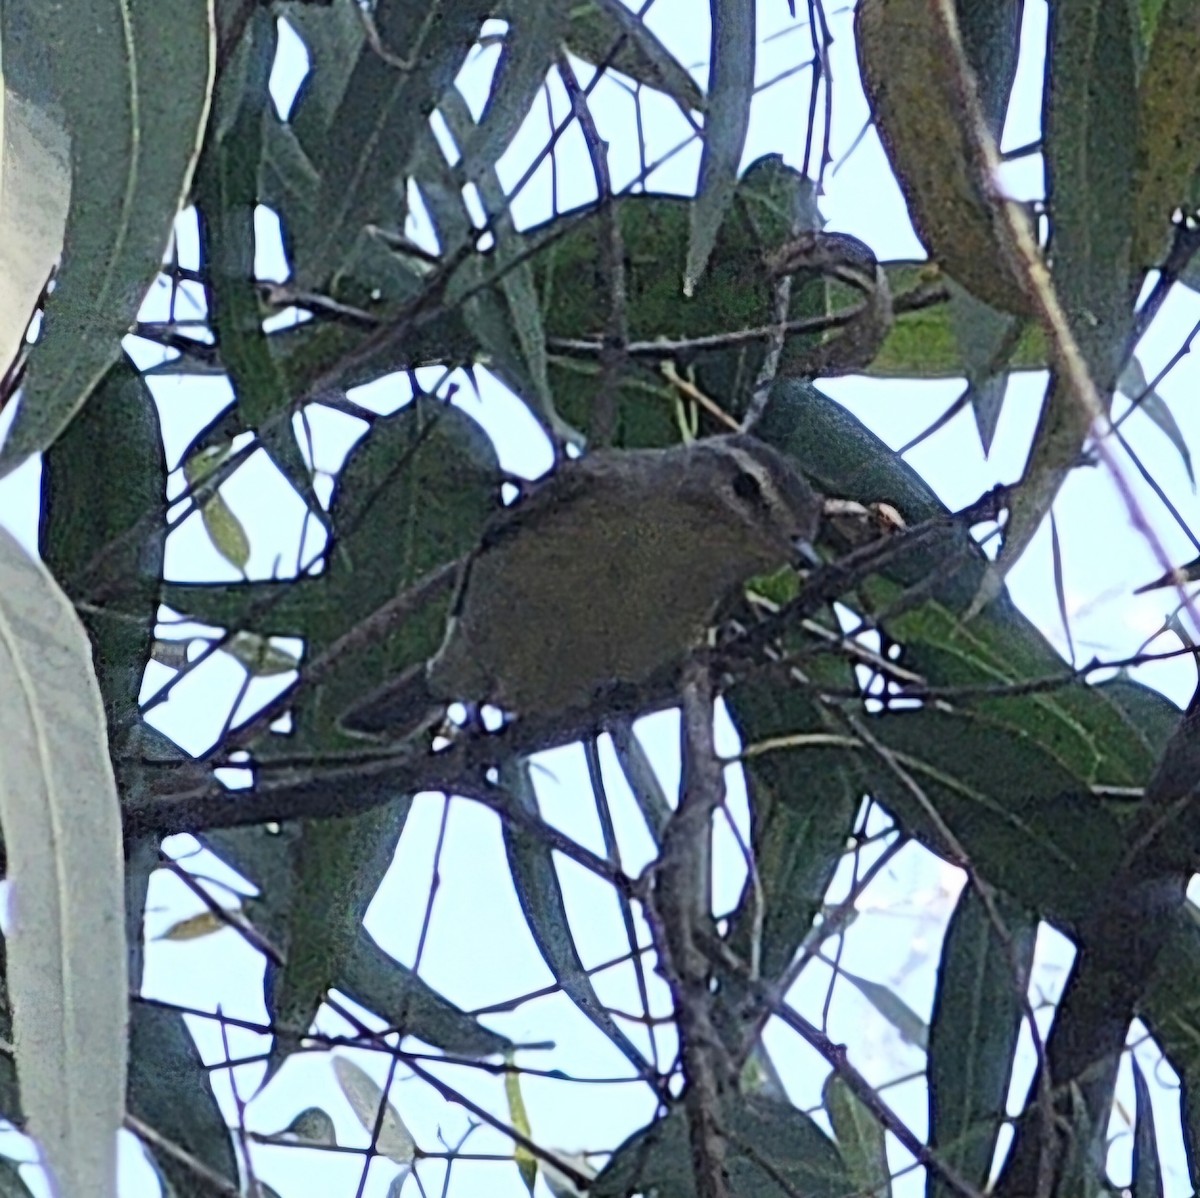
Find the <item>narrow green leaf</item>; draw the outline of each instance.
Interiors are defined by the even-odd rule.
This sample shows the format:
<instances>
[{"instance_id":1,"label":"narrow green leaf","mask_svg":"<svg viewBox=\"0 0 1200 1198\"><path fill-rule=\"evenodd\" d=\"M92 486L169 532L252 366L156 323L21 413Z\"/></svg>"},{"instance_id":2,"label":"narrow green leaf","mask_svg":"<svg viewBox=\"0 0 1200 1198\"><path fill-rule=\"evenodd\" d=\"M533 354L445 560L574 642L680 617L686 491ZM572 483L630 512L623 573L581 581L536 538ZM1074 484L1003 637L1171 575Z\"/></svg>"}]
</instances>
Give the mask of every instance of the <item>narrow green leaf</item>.
<instances>
[{"instance_id":1,"label":"narrow green leaf","mask_svg":"<svg viewBox=\"0 0 1200 1198\"><path fill-rule=\"evenodd\" d=\"M549 381L545 332L531 264L520 258L509 203L493 163L478 161L473 176L496 242L495 266L500 272L500 290L507 312L498 312L495 294L490 292L466 300L463 315L481 343L495 355L497 372L519 391L550 434L580 443L580 435L557 416ZM454 89L443 98L440 109L457 142L463 148L464 162L483 126L475 126L460 94ZM474 272L459 272L464 281Z\"/></svg>"},{"instance_id":2,"label":"narrow green leaf","mask_svg":"<svg viewBox=\"0 0 1200 1198\"><path fill-rule=\"evenodd\" d=\"M311 227L299 230L294 241L294 268L301 286L325 287L353 257L357 243L371 225L398 232L403 228L405 206L402 182L421 125L454 80L479 32L481 13L473 0L441 0L429 7L396 3L378 6L370 17L378 45L362 44L336 108L328 120L296 121L297 138L323 183Z\"/></svg>"},{"instance_id":3,"label":"narrow green leaf","mask_svg":"<svg viewBox=\"0 0 1200 1198\"><path fill-rule=\"evenodd\" d=\"M921 1049L926 1047L928 1036L928 1028L925 1022L899 995L892 987L855 975L844 969L839 969L838 974L857 990L897 1032L905 1043Z\"/></svg>"},{"instance_id":4,"label":"narrow green leaf","mask_svg":"<svg viewBox=\"0 0 1200 1198\"><path fill-rule=\"evenodd\" d=\"M1133 194L1137 137L1130 132L1130 114L1137 111L1136 78L1137 32L1128 0L1079 0L1051 6L1043 120L1048 204L1051 220L1049 254L1052 281L1098 393L1107 403L1118 376L1132 319L1139 275L1133 268L1134 209ZM1003 547L978 605L987 601L1037 532L1068 472L1077 461L1089 431L1090 419L1061 376L1056 375L1047 394L1023 480L1012 499Z\"/></svg>"},{"instance_id":5,"label":"narrow green leaf","mask_svg":"<svg viewBox=\"0 0 1200 1198\"><path fill-rule=\"evenodd\" d=\"M1118 381L1118 387L1122 394L1131 400L1137 401L1139 411L1153 422L1168 439L1179 455L1193 490L1197 488L1190 449L1184 435L1165 400L1157 390L1150 390L1140 361L1135 353L1126 364Z\"/></svg>"},{"instance_id":6,"label":"narrow green leaf","mask_svg":"<svg viewBox=\"0 0 1200 1198\"><path fill-rule=\"evenodd\" d=\"M672 810L657 774L630 720L622 718L608 727L617 761L655 843L659 844Z\"/></svg>"},{"instance_id":7,"label":"narrow green leaf","mask_svg":"<svg viewBox=\"0 0 1200 1198\"><path fill-rule=\"evenodd\" d=\"M1133 1146L1131 1192L1133 1198L1164 1198L1164 1181L1159 1162L1157 1139L1150 1088L1136 1054L1130 1054L1136 1098L1136 1126Z\"/></svg>"},{"instance_id":8,"label":"narrow green leaf","mask_svg":"<svg viewBox=\"0 0 1200 1198\"><path fill-rule=\"evenodd\" d=\"M251 553L249 537L244 526L217 490L200 506L201 517L216 552L243 575ZM217 469L230 455L231 447L227 444L206 447L183 463L184 476L193 489Z\"/></svg>"},{"instance_id":9,"label":"narrow green leaf","mask_svg":"<svg viewBox=\"0 0 1200 1198\"><path fill-rule=\"evenodd\" d=\"M274 972L270 1006L274 1022L301 1034L309 1029L330 987L342 985L347 961L354 950L366 911L390 864L410 808L410 797L401 795L390 803L339 820L306 820L290 847L291 886L284 917L283 965ZM297 1046L292 1040L277 1036L267 1065L272 1074Z\"/></svg>"},{"instance_id":10,"label":"narrow green leaf","mask_svg":"<svg viewBox=\"0 0 1200 1198\"><path fill-rule=\"evenodd\" d=\"M403 1026L409 1034L446 1052L466 1056L484 1056L504 1053L512 1048L512 1041L486 1027L475 1017L461 1010L411 970L385 953L365 929L360 927L342 967L337 987L362 1006L378 1012L391 1025Z\"/></svg>"},{"instance_id":11,"label":"narrow green leaf","mask_svg":"<svg viewBox=\"0 0 1200 1198\"><path fill-rule=\"evenodd\" d=\"M624 1033L597 995L580 957L568 919L560 882L551 850L513 821L505 820L503 826L505 849L519 903L531 934L548 967L562 990L631 1063L640 1071L646 1066L644 1057ZM501 780L514 804L529 813L537 814L536 796L529 774L528 760L507 763L501 767Z\"/></svg>"},{"instance_id":12,"label":"narrow green leaf","mask_svg":"<svg viewBox=\"0 0 1200 1198\"><path fill-rule=\"evenodd\" d=\"M138 701L157 616L166 536L166 463L156 405L147 385L124 354L105 375L89 403L44 456L38 548L45 564L77 606L93 644L97 675L108 718L110 735L122 743L126 731L139 725Z\"/></svg>"},{"instance_id":13,"label":"narrow green leaf","mask_svg":"<svg viewBox=\"0 0 1200 1198\"><path fill-rule=\"evenodd\" d=\"M938 980L929 1032L928 1080L930 1144L958 1176L984 1190L1005 1116L1010 1076L1023 1014L1022 1000L1031 964L1037 925L1021 908L998 897L993 901L1004 924L998 928L977 891L969 886L962 893L948 927L938 968ZM941 1178L929 1176L928 1198L947 1198L955 1191Z\"/></svg>"},{"instance_id":14,"label":"narrow green leaf","mask_svg":"<svg viewBox=\"0 0 1200 1198\"><path fill-rule=\"evenodd\" d=\"M63 10L34 0L16 0L0 9L6 90L40 110L49 104L71 141L71 200L55 292L48 298L39 342L31 357L17 416L0 453L0 472L10 471L30 454L48 447L80 408L120 351L120 339L128 330L158 268L179 205L188 188L208 110L212 78L213 21L210 0L180 0L167 21L155 0L127 0L120 11L106 0L80 0Z\"/></svg>"},{"instance_id":15,"label":"narrow green leaf","mask_svg":"<svg viewBox=\"0 0 1200 1198\"><path fill-rule=\"evenodd\" d=\"M886 1198L891 1193L890 1172L887 1159L884 1129L858 1097L836 1073L830 1073L823 1088L823 1103L830 1119L842 1158L855 1185L855 1193L863 1198Z\"/></svg>"},{"instance_id":16,"label":"narrow green leaf","mask_svg":"<svg viewBox=\"0 0 1200 1198\"><path fill-rule=\"evenodd\" d=\"M504 1076L504 1085L510 1123L512 1127L526 1137L533 1136L521 1088L521 1080L519 1072L511 1068ZM533 1196L538 1168L538 1160L524 1144L517 1143L514 1154L518 1170L529 1193ZM511 1050L505 1052L505 1064L511 1066L515 1065L515 1054Z\"/></svg>"},{"instance_id":17,"label":"narrow green leaf","mask_svg":"<svg viewBox=\"0 0 1200 1198\"><path fill-rule=\"evenodd\" d=\"M221 74L214 107L215 135L209 137L197 174L196 200L200 216L201 249L211 299L210 318L220 354L247 428L254 428L286 411L292 398L280 364L272 357L263 328L254 270L256 239L254 225L263 155L265 114L271 110L268 85L277 45L275 18L265 7L254 11L230 62Z\"/></svg>"},{"instance_id":18,"label":"narrow green leaf","mask_svg":"<svg viewBox=\"0 0 1200 1198\"><path fill-rule=\"evenodd\" d=\"M455 134L462 156L462 169L467 180L477 183L494 173L496 165L525 120L558 54L568 21L568 6L560 0L523 0L508 13L508 24L488 98L479 121L464 139Z\"/></svg>"},{"instance_id":19,"label":"narrow green leaf","mask_svg":"<svg viewBox=\"0 0 1200 1198\"><path fill-rule=\"evenodd\" d=\"M747 133L754 82L756 7L753 0L709 0L712 29L707 111L696 199L689 207L690 235L683 284L685 296L691 296L706 266L733 197Z\"/></svg>"},{"instance_id":20,"label":"narrow green leaf","mask_svg":"<svg viewBox=\"0 0 1200 1198\"><path fill-rule=\"evenodd\" d=\"M688 72L646 25L640 15L618 0L586 0L572 9L566 41L571 53L596 66L611 61L611 67L643 86L664 92L685 111L704 111L706 98ZM613 48L622 36L626 40L614 53Z\"/></svg>"},{"instance_id":21,"label":"narrow green leaf","mask_svg":"<svg viewBox=\"0 0 1200 1198\"><path fill-rule=\"evenodd\" d=\"M236 1185L239 1174L232 1137L211 1086L207 1068L180 1013L154 1005L135 1002L130 1027L129 1110L135 1117L219 1176ZM195 1175L191 1168L150 1141L145 1146L163 1176L181 1196L194 1193Z\"/></svg>"}]
</instances>

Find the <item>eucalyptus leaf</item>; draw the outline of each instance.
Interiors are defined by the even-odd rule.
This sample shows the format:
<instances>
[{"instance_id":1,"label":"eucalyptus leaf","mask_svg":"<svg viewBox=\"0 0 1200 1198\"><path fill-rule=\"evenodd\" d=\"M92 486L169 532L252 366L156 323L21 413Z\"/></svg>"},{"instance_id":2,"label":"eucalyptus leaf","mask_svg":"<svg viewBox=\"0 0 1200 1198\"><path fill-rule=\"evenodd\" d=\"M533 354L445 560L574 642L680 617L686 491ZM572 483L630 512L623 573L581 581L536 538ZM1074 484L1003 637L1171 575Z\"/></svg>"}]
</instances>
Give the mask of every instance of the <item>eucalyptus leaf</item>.
<instances>
[{"instance_id":1,"label":"eucalyptus leaf","mask_svg":"<svg viewBox=\"0 0 1200 1198\"><path fill-rule=\"evenodd\" d=\"M1027 985L1037 927L1025 910L994 895L989 906L973 886L966 886L957 904L944 939L929 1033L928 1090L931 1145L958 1176L982 1189L986 1186L1005 1117L1012 1068L1025 1007L1023 988ZM928 1198L947 1198L953 1191L943 1177L929 1177Z\"/></svg>"},{"instance_id":2,"label":"eucalyptus leaf","mask_svg":"<svg viewBox=\"0 0 1200 1198\"><path fill-rule=\"evenodd\" d=\"M727 1138L730 1191L742 1198L789 1198L797 1192L815 1198L841 1198L858 1191L834 1143L809 1116L791 1106L760 1097L744 1095L729 1103L720 1115ZM665 1116L629 1137L618 1149L589 1192L597 1198L622 1198L634 1192L654 1193L660 1198L695 1198L697 1191L685 1112L678 1104Z\"/></svg>"},{"instance_id":3,"label":"eucalyptus leaf","mask_svg":"<svg viewBox=\"0 0 1200 1198\"><path fill-rule=\"evenodd\" d=\"M884 1128L841 1077L831 1072L823 1088L823 1102L834 1131L843 1160L856 1185L855 1192L867 1198L884 1198L891 1194L890 1171L888 1164Z\"/></svg>"},{"instance_id":4,"label":"eucalyptus leaf","mask_svg":"<svg viewBox=\"0 0 1200 1198\"><path fill-rule=\"evenodd\" d=\"M684 295L692 295L708 262L735 191L737 176L747 135L754 82L755 41L755 5L752 0L710 0L711 39L710 68L704 137L696 199L689 205L690 233L683 283Z\"/></svg>"},{"instance_id":5,"label":"eucalyptus leaf","mask_svg":"<svg viewBox=\"0 0 1200 1198\"><path fill-rule=\"evenodd\" d=\"M5 4L0 19L5 89L63 133L70 146L70 201L55 289L47 301L37 349L30 358L17 415L0 452L0 473L7 473L33 452L47 448L81 407L120 352L120 343L160 265L177 210L188 189L208 111L212 81L212 15L209 0L181 0L167 22L154 0L128 0L119 12L104 0L82 0L61 11L31 0ZM55 160L63 141L41 139ZM44 181L50 179L45 161L34 166ZM53 226L57 204L51 203L45 215Z\"/></svg>"},{"instance_id":6,"label":"eucalyptus leaf","mask_svg":"<svg viewBox=\"0 0 1200 1198\"><path fill-rule=\"evenodd\" d=\"M646 25L640 15L618 0L589 0L572 8L566 41L571 53L596 66L606 63L639 84L664 92L684 110L703 111L708 102L688 72Z\"/></svg>"},{"instance_id":7,"label":"eucalyptus leaf","mask_svg":"<svg viewBox=\"0 0 1200 1198\"><path fill-rule=\"evenodd\" d=\"M121 814L109 754L102 699L91 662L91 644L70 603L42 566L27 556L8 531L0 533L0 670L9 683L0 738L7 746L0 812L12 891L7 970L18 1076L28 1132L41 1142L48 1165L66 1193L116 1194L116 1136L124 1116L129 986L125 937Z\"/></svg>"},{"instance_id":8,"label":"eucalyptus leaf","mask_svg":"<svg viewBox=\"0 0 1200 1198\"><path fill-rule=\"evenodd\" d=\"M347 1057L336 1056L333 1060L333 1071L338 1084L364 1129L372 1136L372 1143L379 1153L395 1163L408 1167L412 1164L415 1154L415 1141L399 1113L372 1077Z\"/></svg>"},{"instance_id":9,"label":"eucalyptus leaf","mask_svg":"<svg viewBox=\"0 0 1200 1198\"><path fill-rule=\"evenodd\" d=\"M1159 1161L1157 1139L1150 1086L1136 1054L1131 1054L1131 1060L1136 1100L1136 1121L1131 1171L1131 1192L1134 1198L1162 1198L1164 1191L1164 1182Z\"/></svg>"},{"instance_id":10,"label":"eucalyptus leaf","mask_svg":"<svg viewBox=\"0 0 1200 1198\"><path fill-rule=\"evenodd\" d=\"M135 1003L131 1017L130 1043L129 1106L131 1113L170 1143L177 1146L217 1176L236 1186L239 1173L232 1137L210 1084L208 1071L181 1013L154 1004ZM183 1196L198 1193L194 1170L150 1139L145 1145L165 1179Z\"/></svg>"},{"instance_id":11,"label":"eucalyptus leaf","mask_svg":"<svg viewBox=\"0 0 1200 1198\"><path fill-rule=\"evenodd\" d=\"M640 1072L648 1066L643 1055L625 1034L601 1001L581 960L569 922L552 850L514 820L504 820L503 827L505 849L517 897L531 935L556 982L581 1011ZM501 777L511 801L527 814L537 814L536 797L529 774L528 760L506 764L502 769Z\"/></svg>"}]
</instances>

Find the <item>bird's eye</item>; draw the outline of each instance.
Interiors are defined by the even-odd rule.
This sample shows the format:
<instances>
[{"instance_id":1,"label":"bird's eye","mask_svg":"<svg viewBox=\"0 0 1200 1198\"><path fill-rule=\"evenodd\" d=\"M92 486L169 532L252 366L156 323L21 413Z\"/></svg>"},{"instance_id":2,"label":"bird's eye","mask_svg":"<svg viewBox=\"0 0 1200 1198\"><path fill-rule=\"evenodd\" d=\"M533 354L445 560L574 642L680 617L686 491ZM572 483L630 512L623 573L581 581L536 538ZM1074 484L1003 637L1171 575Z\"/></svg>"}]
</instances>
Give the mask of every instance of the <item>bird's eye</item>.
<instances>
[{"instance_id":1,"label":"bird's eye","mask_svg":"<svg viewBox=\"0 0 1200 1198\"><path fill-rule=\"evenodd\" d=\"M734 493L743 500L754 503L761 503L763 499L762 489L759 481L753 474L743 471L735 476L732 483Z\"/></svg>"}]
</instances>

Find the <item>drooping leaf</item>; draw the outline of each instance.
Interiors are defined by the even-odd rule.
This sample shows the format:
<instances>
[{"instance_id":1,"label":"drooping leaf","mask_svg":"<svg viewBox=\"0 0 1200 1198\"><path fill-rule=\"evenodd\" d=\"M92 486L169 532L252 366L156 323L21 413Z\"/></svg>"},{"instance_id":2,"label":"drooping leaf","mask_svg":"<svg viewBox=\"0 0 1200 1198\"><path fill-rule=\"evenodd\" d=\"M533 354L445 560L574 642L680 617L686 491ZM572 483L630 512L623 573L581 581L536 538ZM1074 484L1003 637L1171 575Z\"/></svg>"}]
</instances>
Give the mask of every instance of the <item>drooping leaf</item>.
<instances>
[{"instance_id":1,"label":"drooping leaf","mask_svg":"<svg viewBox=\"0 0 1200 1198\"><path fill-rule=\"evenodd\" d=\"M467 180L476 183L491 173L525 120L559 52L569 17L567 6L555 0L524 0L506 11L508 25L486 103L477 124L473 123L468 137L461 137L456 133L462 158L462 168Z\"/></svg>"},{"instance_id":2,"label":"drooping leaf","mask_svg":"<svg viewBox=\"0 0 1200 1198\"><path fill-rule=\"evenodd\" d=\"M1002 924L998 927L979 893L969 884L962 894L949 924L938 967L938 981L931 1021L928 1059L930 1144L961 1179L982 1189L986 1186L1006 1111L1006 1102L1037 926L1022 909L996 895L992 900ZM928 1198L945 1198L953 1192L943 1178L929 1175Z\"/></svg>"},{"instance_id":3,"label":"drooping leaf","mask_svg":"<svg viewBox=\"0 0 1200 1198\"><path fill-rule=\"evenodd\" d=\"M736 1096L721 1112L722 1127L727 1137L730 1192L748 1198L784 1198L798 1192L816 1198L841 1198L858 1191L833 1142L808 1115L786 1104L755 1096ZM654 1192L660 1198L694 1198L696 1190L686 1116L680 1105L630 1137L618 1149L589 1192L597 1198L624 1198L626 1194Z\"/></svg>"},{"instance_id":4,"label":"drooping leaf","mask_svg":"<svg viewBox=\"0 0 1200 1198\"><path fill-rule=\"evenodd\" d=\"M1118 388L1124 396L1137 403L1138 410L1153 422L1168 439L1178 454L1194 491L1196 484L1190 448L1185 437L1167 403L1158 391L1150 388L1138 357L1134 353L1125 365L1118 382Z\"/></svg>"},{"instance_id":5,"label":"drooping leaf","mask_svg":"<svg viewBox=\"0 0 1200 1198\"><path fill-rule=\"evenodd\" d=\"M872 1113L836 1073L830 1073L823 1088L823 1103L833 1128L840 1152L848 1172L854 1180L855 1192L867 1198L886 1198L891 1193L890 1172L887 1159L884 1129Z\"/></svg>"},{"instance_id":6,"label":"drooping leaf","mask_svg":"<svg viewBox=\"0 0 1200 1198\"><path fill-rule=\"evenodd\" d=\"M251 552L249 536L243 524L225 501L218 489L200 504L201 517L213 546L221 556L240 573L244 574ZM185 461L183 465L184 474L190 487L196 488L230 456L230 446L209 446Z\"/></svg>"},{"instance_id":7,"label":"drooping leaf","mask_svg":"<svg viewBox=\"0 0 1200 1198\"><path fill-rule=\"evenodd\" d=\"M364 1007L379 1012L389 1024L403 1027L406 1032L449 1053L466 1056L485 1056L511 1051L512 1041L486 1027L475 1017L457 1007L411 970L387 955L361 926L343 963L338 988Z\"/></svg>"},{"instance_id":8,"label":"drooping leaf","mask_svg":"<svg viewBox=\"0 0 1200 1198\"><path fill-rule=\"evenodd\" d=\"M1200 970L1200 909L1188 901L1176 916L1174 932L1159 955L1139 1008L1139 1016L1164 1052L1181 1081L1181 1107L1184 1143L1188 1158L1189 1176L1195 1176L1200 1163L1200 994L1194 984Z\"/></svg>"},{"instance_id":9,"label":"drooping leaf","mask_svg":"<svg viewBox=\"0 0 1200 1198\"><path fill-rule=\"evenodd\" d=\"M210 302L210 323L246 427L257 428L270 416L282 417L292 397L279 364L271 355L263 328L255 279L255 209L260 197L260 177L266 115L271 109L268 84L277 44L274 16L261 7L251 16L230 61L220 75L214 109L215 128L208 139L197 173L196 200L200 218L201 249Z\"/></svg>"},{"instance_id":10,"label":"drooping leaf","mask_svg":"<svg viewBox=\"0 0 1200 1198\"><path fill-rule=\"evenodd\" d=\"M1133 269L1135 138L1129 133L1130 114L1137 111L1136 84L1137 35L1129 3L1084 0L1051 7L1043 119L1048 203L1051 218L1050 263L1054 288L1105 412L1110 409L1113 390L1126 349L1140 273ZM973 610L993 598L1002 580L1035 535L1065 479L1078 460L1090 430L1091 416L1060 368L1053 373L1022 480L1012 494L1003 547Z\"/></svg>"},{"instance_id":11,"label":"drooping leaf","mask_svg":"<svg viewBox=\"0 0 1200 1198\"><path fill-rule=\"evenodd\" d=\"M906 201L913 225L933 260L966 289L992 306L1019 315L1030 311L1025 293L1000 249L993 207L977 188L964 148L961 107L956 97L952 64L942 52L935 8L923 0L865 0L856 8L855 27L860 69L876 127ZM978 27L979 40L967 40L964 49L977 78L988 80L994 92L988 105L993 135L998 133L1015 67L1021 5L1014 0L995 5L991 21L962 24L964 35ZM960 10L986 7L960 5Z\"/></svg>"},{"instance_id":12,"label":"drooping leaf","mask_svg":"<svg viewBox=\"0 0 1200 1198\"><path fill-rule=\"evenodd\" d=\"M691 297L707 265L734 194L748 127L754 80L755 44L755 6L752 0L710 0L711 35L709 76L704 137L696 198L688 205L690 225L687 260L683 278L684 294Z\"/></svg>"},{"instance_id":13,"label":"drooping leaf","mask_svg":"<svg viewBox=\"0 0 1200 1198\"><path fill-rule=\"evenodd\" d=\"M1186 0L1163 0L1156 22L1148 56L1138 87L1138 136L1133 223L1134 241L1131 258L1134 269L1146 269L1160 264L1169 245L1171 216L1178 207L1188 208L1192 179L1200 163L1200 134L1193 116L1200 93L1200 8Z\"/></svg>"},{"instance_id":14,"label":"drooping leaf","mask_svg":"<svg viewBox=\"0 0 1200 1198\"><path fill-rule=\"evenodd\" d=\"M167 471L156 406L148 387L124 355L108 371L88 405L44 457L39 534L40 556L73 601L80 605L81 617L92 639L94 661L112 735L120 740L138 724L138 699L155 624L165 545Z\"/></svg>"},{"instance_id":15,"label":"drooping leaf","mask_svg":"<svg viewBox=\"0 0 1200 1198\"><path fill-rule=\"evenodd\" d=\"M575 1004L638 1070L646 1067L643 1056L625 1034L598 996L580 957L570 926L552 850L514 821L504 820L503 827L505 849L517 897L531 935L556 982ZM509 763L502 768L502 779L513 803L528 813L536 814L537 806L527 761Z\"/></svg>"},{"instance_id":16,"label":"drooping leaf","mask_svg":"<svg viewBox=\"0 0 1200 1198\"><path fill-rule=\"evenodd\" d=\"M572 7L566 41L571 52L585 61L597 66L605 63L641 85L661 91L668 95L684 110L703 111L707 100L688 72L646 25L639 15L618 0L588 0L583 4Z\"/></svg>"},{"instance_id":17,"label":"drooping leaf","mask_svg":"<svg viewBox=\"0 0 1200 1198\"><path fill-rule=\"evenodd\" d=\"M488 148L480 125L475 125L461 96L453 90L442 99L440 110L463 152L464 170L476 186L495 240L495 249L491 256L499 279L499 290L487 289L463 302L463 318L493 359L492 368L523 398L551 436L581 443L581 436L557 416L549 379L545 336L531 264L521 258L508 200L493 161L468 162L468 156ZM460 286L467 284L474 271L462 270L455 282ZM452 285L447 298L453 298L456 288Z\"/></svg>"},{"instance_id":18,"label":"drooping leaf","mask_svg":"<svg viewBox=\"0 0 1200 1198\"><path fill-rule=\"evenodd\" d=\"M856 989L895 1030L903 1042L924 1051L928 1040L928 1028L925 1022L900 996L893 987L851 973L843 968L838 971L838 976Z\"/></svg>"},{"instance_id":19,"label":"drooping leaf","mask_svg":"<svg viewBox=\"0 0 1200 1198\"><path fill-rule=\"evenodd\" d=\"M302 1034L309 1029L328 991L342 980L347 959L353 951L366 911L389 866L408 815L410 799L402 795L391 802L340 820L305 820L298 835L290 845L289 863L292 875L280 946L286 957L281 968L270 970L269 995L273 1021ZM296 1047L294 1040L277 1036L267 1065L272 1074Z\"/></svg>"},{"instance_id":20,"label":"drooping leaf","mask_svg":"<svg viewBox=\"0 0 1200 1198\"><path fill-rule=\"evenodd\" d=\"M504 1076L504 1086L510 1124L517 1131L526 1137L532 1137L532 1129L521 1088L521 1075L515 1068L515 1054L511 1051L505 1053L505 1064L510 1067ZM519 1142L514 1148L514 1158L523 1181L531 1196L534 1192L538 1167L536 1158L531 1151Z\"/></svg>"},{"instance_id":21,"label":"drooping leaf","mask_svg":"<svg viewBox=\"0 0 1200 1198\"><path fill-rule=\"evenodd\" d=\"M800 945L810 933L842 856L863 794L863 780L856 762L844 755L836 760L799 749L752 758L746 762L746 781L751 800L751 843L758 869L758 886L748 883L730 920L729 944L744 961L756 956L762 978L777 980L791 964ZM778 736L826 730L826 722L810 694L767 680L749 679L735 687L725 699L743 746ZM745 1019L747 1010L757 1011L740 978L726 977L717 999L727 1017ZM830 686L853 685L853 670L846 662L828 656L813 666L813 677Z\"/></svg>"},{"instance_id":22,"label":"drooping leaf","mask_svg":"<svg viewBox=\"0 0 1200 1198\"><path fill-rule=\"evenodd\" d=\"M129 1111L166 1141L183 1150L217 1176L236 1186L239 1173L232 1137L210 1085L209 1073L180 1013L152 1004L135 1002L131 1016L130 1035ZM182 1195L208 1192L199 1188L195 1174L185 1163L150 1140L145 1145L165 1179Z\"/></svg>"},{"instance_id":23,"label":"drooping leaf","mask_svg":"<svg viewBox=\"0 0 1200 1198\"><path fill-rule=\"evenodd\" d=\"M1136 1055L1131 1053L1131 1060L1136 1100L1136 1119L1131 1174L1131 1192L1134 1198L1163 1198L1164 1184L1159 1162L1157 1139L1150 1087Z\"/></svg>"},{"instance_id":24,"label":"drooping leaf","mask_svg":"<svg viewBox=\"0 0 1200 1198\"><path fill-rule=\"evenodd\" d=\"M339 1086L363 1127L373 1138L373 1143L381 1155L404 1167L411 1167L415 1153L415 1141L396 1108L371 1076L348 1058L338 1056L333 1058L333 1071Z\"/></svg>"},{"instance_id":25,"label":"drooping leaf","mask_svg":"<svg viewBox=\"0 0 1200 1198\"><path fill-rule=\"evenodd\" d=\"M292 243L293 265L299 284L323 289L351 262L369 226L402 233L405 207L402 183L421 124L454 80L479 32L481 13L473 0L445 0L433 9L398 3L380 4L367 17L377 38L377 46L362 42L344 87L335 86L324 100L337 103L331 113L313 112L314 120L301 119L311 106L298 107L295 128L300 145L321 180L321 191L313 207L311 225L295 229Z\"/></svg>"},{"instance_id":26,"label":"drooping leaf","mask_svg":"<svg viewBox=\"0 0 1200 1198\"><path fill-rule=\"evenodd\" d=\"M5 530L0 538L0 674L8 681L1 736L6 752L0 811L12 896L7 973L19 1083L29 1132L41 1142L49 1166L67 1193L115 1194L116 1134L124 1116L128 979L125 937L121 816L106 734L103 702L92 665L90 642L69 601L42 567Z\"/></svg>"},{"instance_id":27,"label":"drooping leaf","mask_svg":"<svg viewBox=\"0 0 1200 1198\"><path fill-rule=\"evenodd\" d=\"M5 5L1 18L5 88L65 133L70 145L71 198L55 290L48 300L38 345L31 355L18 414L0 452L0 472L8 472L30 454L50 445L95 389L97 382L119 355L121 343L160 264L174 217L188 186L208 112L213 69L211 0L184 0L164 22L159 5L147 0L129 0L119 12L103 0L81 0L64 11L27 0Z\"/></svg>"}]
</instances>

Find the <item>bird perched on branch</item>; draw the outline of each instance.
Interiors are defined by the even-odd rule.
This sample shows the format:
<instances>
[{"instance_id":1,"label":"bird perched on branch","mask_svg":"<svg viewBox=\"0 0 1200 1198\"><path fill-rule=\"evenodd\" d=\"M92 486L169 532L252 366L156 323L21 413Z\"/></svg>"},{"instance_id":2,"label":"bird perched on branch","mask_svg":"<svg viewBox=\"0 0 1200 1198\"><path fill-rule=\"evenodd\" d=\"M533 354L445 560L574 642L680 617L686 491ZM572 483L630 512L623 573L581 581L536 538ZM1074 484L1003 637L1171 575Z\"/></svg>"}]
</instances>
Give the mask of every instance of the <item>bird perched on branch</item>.
<instances>
[{"instance_id":1,"label":"bird perched on branch","mask_svg":"<svg viewBox=\"0 0 1200 1198\"><path fill-rule=\"evenodd\" d=\"M489 525L477 549L465 560L442 647L427 664L386 683L342 718L347 730L376 735L411 730L413 712L436 700L490 703L519 718L604 710L605 694L660 678L700 645L719 608L749 577L776 569L810 548L822 514L822 501L784 455L751 436L736 433L663 449L601 450L567 463Z\"/></svg>"}]
</instances>

